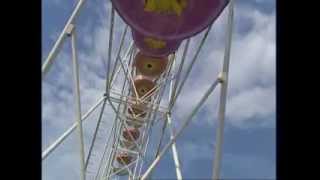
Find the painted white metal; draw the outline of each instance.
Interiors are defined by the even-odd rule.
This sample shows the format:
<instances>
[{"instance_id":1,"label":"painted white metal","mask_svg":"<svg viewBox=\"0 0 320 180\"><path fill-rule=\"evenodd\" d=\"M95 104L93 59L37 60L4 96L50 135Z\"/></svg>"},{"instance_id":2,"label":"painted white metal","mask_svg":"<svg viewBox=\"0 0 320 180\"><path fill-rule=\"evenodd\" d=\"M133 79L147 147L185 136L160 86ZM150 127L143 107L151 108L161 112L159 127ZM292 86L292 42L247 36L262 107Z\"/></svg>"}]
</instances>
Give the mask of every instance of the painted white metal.
<instances>
[{"instance_id":1,"label":"painted white metal","mask_svg":"<svg viewBox=\"0 0 320 180\"><path fill-rule=\"evenodd\" d=\"M222 148L223 138L224 126L225 116L226 106L227 94L228 78L229 68L230 58L231 46L232 38L234 11L234 2L235 1L231 0L230 1L228 8L229 13L228 15L227 32L225 48L224 58L222 70L222 82L221 87L220 102L218 114L218 124L217 128L215 152L213 164L213 180L218 180L220 176L220 168L221 162Z\"/></svg>"},{"instance_id":2,"label":"painted white metal","mask_svg":"<svg viewBox=\"0 0 320 180\"><path fill-rule=\"evenodd\" d=\"M94 130L93 138L91 142L91 144L88 153L85 166L85 169L87 169L88 164L92 151L93 148L96 140L98 130L100 126L103 115L103 114L105 107L107 99L105 99L103 103L103 105L101 109L95 131ZM125 37L128 27L129 26L126 26L122 35L122 36L119 49L117 54L117 58L116 59L118 60L122 49ZM106 82L110 84L111 84L112 80L113 82L113 78L111 75L111 82Z\"/></svg>"},{"instance_id":3,"label":"painted white metal","mask_svg":"<svg viewBox=\"0 0 320 180\"><path fill-rule=\"evenodd\" d=\"M113 122L112 128L109 134L108 139L106 143L102 157L100 160L98 170L95 176L95 180L97 180L100 174L102 166L103 166L103 162L106 156L108 148L108 146L112 136L111 136L115 130L116 126L116 118Z\"/></svg>"},{"instance_id":4,"label":"painted white metal","mask_svg":"<svg viewBox=\"0 0 320 180\"><path fill-rule=\"evenodd\" d=\"M110 25L109 29L110 29L109 33L109 37L108 54L108 58L106 68L106 89L107 97L111 96L110 95L109 91L110 87L109 79L110 71L110 64L112 56L112 47L113 37L114 23L114 19L115 11L112 5L110 6L111 10L110 21ZM105 66L105 63L104 64Z\"/></svg>"},{"instance_id":5,"label":"painted white metal","mask_svg":"<svg viewBox=\"0 0 320 180\"><path fill-rule=\"evenodd\" d=\"M143 155L145 156L150 140L150 135L152 132L152 128L149 128L154 124L156 117L157 119L157 115L158 114L154 113L152 119L150 124L149 122L149 127L148 132L149 136L146 136L146 141L144 149L144 153ZM162 92L158 94L156 100L155 99L157 105L155 105L157 110L156 111L160 110L159 109L159 105L162 98L164 94L164 91L166 87L166 85L165 83L161 90ZM175 59L175 55L171 55L169 59L170 61L168 69L167 67L167 71L164 76L165 77L167 77L171 75L170 73L172 69L172 65L173 65ZM142 167L145 161L143 160L140 165L139 170L136 177L135 175L134 178L137 177L138 179L141 175ZM162 119L161 117L158 119Z\"/></svg>"},{"instance_id":6,"label":"painted white metal","mask_svg":"<svg viewBox=\"0 0 320 180\"><path fill-rule=\"evenodd\" d=\"M178 180L182 180L182 174L181 172L179 159L177 150L175 141L172 145L172 150L173 158L176 170L176 175ZM169 127L170 135L170 140L173 140L173 134L174 136L173 128L171 122L171 113L167 113L167 122ZM172 79L170 83L169 96L168 95L170 104L173 97L172 93L173 87L173 81ZM175 60L173 63L173 69L175 65ZM189 43L189 39L188 42L186 43Z\"/></svg>"},{"instance_id":7,"label":"painted white metal","mask_svg":"<svg viewBox=\"0 0 320 180\"><path fill-rule=\"evenodd\" d=\"M126 61L124 62L128 61L128 59L127 61L128 57L133 50L133 41L131 41L129 47L126 52L124 56L124 58L123 58L119 56L119 60L120 58L125 60L122 61ZM120 64L119 67L118 67L116 72L112 72L111 77L112 80L110 85L110 89L112 89L113 85L114 81L115 83L116 78L119 73L121 69ZM113 67L116 68L116 67L117 66ZM114 64L117 65L119 64Z\"/></svg>"},{"instance_id":8,"label":"painted white metal","mask_svg":"<svg viewBox=\"0 0 320 180\"><path fill-rule=\"evenodd\" d=\"M179 158L176 145L175 141L172 145L172 150L173 158L176 170L176 175L178 180L183 180L181 171ZM173 128L171 122L171 115L169 114L167 114L167 118L168 124L170 131L170 140L173 140L174 134L172 128Z\"/></svg>"},{"instance_id":9,"label":"painted white metal","mask_svg":"<svg viewBox=\"0 0 320 180\"><path fill-rule=\"evenodd\" d=\"M56 56L60 49L62 44L63 44L67 34L68 29L71 23L72 25L75 19L78 15L81 8L82 7L85 0L79 0L79 1L76 6L70 17L67 22L64 28L54 45L49 54L47 58L42 66L42 75L44 78L46 74L50 68L54 61Z\"/></svg>"},{"instance_id":10,"label":"painted white metal","mask_svg":"<svg viewBox=\"0 0 320 180\"><path fill-rule=\"evenodd\" d=\"M108 157L107 164L103 171L101 178L103 179L103 178L107 177L107 179L109 179L112 167L111 169L111 167L113 163L115 156L116 155L114 155L119 143L119 138L121 130L123 126L124 121L120 116L120 111L118 111L119 109L116 112L115 110L116 116L116 121L119 120L120 120L120 124L118 125L118 122L115 122L116 127L118 126L113 134L114 135L113 140L112 149ZM127 83L128 79L126 78L125 77L121 93L120 101L121 100L125 97L124 92L125 94L124 90L127 86L125 85L129 85ZM125 75L126 74L127 74L129 70L128 67L127 69L123 69ZM120 108L121 103L119 101L118 108ZM126 106L128 102L124 101L125 105ZM133 60L131 59L133 58L129 58L129 61ZM130 54L132 55L133 51L132 50ZM111 98L111 97L112 96L108 97ZM132 57L131 55L130 57ZM122 60L121 58L120 60ZM130 62L129 63L130 65Z\"/></svg>"},{"instance_id":11,"label":"painted white metal","mask_svg":"<svg viewBox=\"0 0 320 180\"><path fill-rule=\"evenodd\" d=\"M88 153L85 163L85 170L87 170L88 165L91 155L94 145L96 141L98 130L100 126L102 118L104 113L103 114L107 100L105 99L104 98L103 104L101 110L99 114L98 121L94 132L93 137L91 141L91 143Z\"/></svg>"},{"instance_id":12,"label":"painted white metal","mask_svg":"<svg viewBox=\"0 0 320 180\"><path fill-rule=\"evenodd\" d=\"M143 161L144 155L146 151L146 149L144 145L145 144L144 141L145 141L143 137L146 135L147 139L145 140L148 140L149 134L145 132L148 131L149 128L148 127L150 127L151 121L148 121L148 125L146 126L149 126L145 128L145 130L143 130L142 140L141 145L144 147L140 150L140 154L137 158L137 162L135 166L134 167L134 173L131 178L135 179L138 175L139 176L136 172L138 165L141 159L143 163ZM106 179L111 178L111 174L109 173L108 172L105 176L108 178ZM128 64L125 70L128 70L129 65ZM117 148L117 144L114 149L118 149L120 148ZM154 105L157 106L156 109L159 108L159 106L158 105ZM124 122L124 119L120 118L122 122L123 120ZM126 125L126 123L124 123L124 126L127 126ZM161 78L159 81L163 81ZM162 87L163 89L164 87L165 83ZM111 165L113 160L113 158L111 161ZM141 150L143 151L141 154ZM164 78L167 76L162 77ZM154 113L158 111L156 110L156 111ZM170 73L165 73L168 74ZM157 104L160 102L156 103ZM127 101L126 103L128 103ZM151 115L150 113L149 115ZM126 128L126 127L123 127L125 128ZM110 170L109 171L110 173Z\"/></svg>"},{"instance_id":13,"label":"painted white metal","mask_svg":"<svg viewBox=\"0 0 320 180\"><path fill-rule=\"evenodd\" d=\"M110 85L109 86L111 90L111 87L115 71L120 58L122 57L120 55L123 48L124 42L128 29L128 25L126 25L123 32L121 36L121 39L119 47L116 58L114 65L112 69L111 78L110 77L111 81L112 82L109 82ZM132 46L133 46L133 44L132 42L127 50L127 53L126 54L129 54L130 51ZM126 58L127 55L125 55Z\"/></svg>"},{"instance_id":14,"label":"painted white metal","mask_svg":"<svg viewBox=\"0 0 320 180\"><path fill-rule=\"evenodd\" d=\"M42 154L42 160L46 159L66 138L76 129L77 125L76 121L70 128L69 128L53 143L44 150ZM98 106L104 101L105 97L101 97L97 102L97 103L90 108L83 116L82 119L82 123L88 118L91 113L95 111ZM111 82L110 88L114 87L113 86L113 84L119 72L120 68L120 66L114 76L111 76L112 81ZM133 42L131 42L127 51L124 57L127 57L129 54L133 46ZM68 32L67 30L66 32Z\"/></svg>"},{"instance_id":15,"label":"painted white metal","mask_svg":"<svg viewBox=\"0 0 320 180\"><path fill-rule=\"evenodd\" d=\"M76 113L77 125L79 133L80 149L80 176L81 180L85 180L85 163L84 150L84 146L83 131L81 119L81 108L80 89L79 70L78 59L77 61L76 42L76 35L75 26L71 34L71 38L72 58L73 66L74 84L75 97L76 107Z\"/></svg>"}]
</instances>

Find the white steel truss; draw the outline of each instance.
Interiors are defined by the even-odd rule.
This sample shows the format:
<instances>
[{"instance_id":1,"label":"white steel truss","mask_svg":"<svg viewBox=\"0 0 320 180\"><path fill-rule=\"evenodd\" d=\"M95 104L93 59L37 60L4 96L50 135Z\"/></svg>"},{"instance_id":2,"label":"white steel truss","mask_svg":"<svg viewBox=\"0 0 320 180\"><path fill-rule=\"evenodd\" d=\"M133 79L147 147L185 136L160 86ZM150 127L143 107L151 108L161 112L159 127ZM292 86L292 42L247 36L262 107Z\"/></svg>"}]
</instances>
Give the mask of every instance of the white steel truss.
<instances>
[{"instance_id":1,"label":"white steel truss","mask_svg":"<svg viewBox=\"0 0 320 180\"><path fill-rule=\"evenodd\" d=\"M219 85L221 89L218 116L218 121L212 179L219 179L222 150L228 81L228 77L233 25L233 11L234 1L230 0L228 7L228 15L227 32L222 71L212 84L181 125L181 127L174 133L171 114L176 101L181 93L186 82L211 29L212 25L207 28L190 63L185 65L186 55L189 49L189 44L192 38L185 40L185 45L183 49L183 54L178 65L175 54L170 55L169 62L166 70L163 74L157 81L157 85L148 93L142 97L139 97L133 81L133 77L136 73L133 64L133 58L138 51L132 41L123 54L124 46L124 40L128 33L128 25L124 27L119 47L115 58L112 58L112 51L116 11L111 6L110 13L110 25L108 51L108 56L107 60L104 64L106 71L106 79L105 88L102 92L101 98L84 114L81 113L81 107L79 85L80 87L76 42L76 19L85 0L79 0L76 6L59 37L42 66L43 79L54 63L56 55L58 54L63 43L70 37L71 41L74 89L76 107L75 111L76 115L76 122L56 140L42 152L42 160L45 160L73 131L78 128L79 143L80 169L80 176L81 180L90 179L100 180L113 179L117 179L119 175L133 179L139 179L143 180L151 177L151 173L164 155L171 147L176 172L177 180L183 180L176 142L176 140L190 123L190 122L215 88ZM147 108L140 114L136 115L135 119L142 120L141 114L146 113L146 120L141 121L141 137L132 144L133 148L128 148L123 145L124 141L120 133L129 127L130 120L127 110L130 106L139 103L145 103ZM102 104L93 137L86 158L84 153L83 132L82 128L84 121ZM159 122L163 122L163 125L157 151L152 162L148 164L145 172L142 172L142 167L147 164L146 157L151 133L156 130L153 126ZM107 119L103 117L106 105L110 106L115 116L112 127L106 140L99 135L105 133L106 129L102 125ZM127 165L118 167L114 156L119 152L125 152L135 155L135 159ZM161 149L162 138L168 126L170 137L170 141ZM163 106L162 99L167 85L169 85L169 90L168 103ZM96 155L96 150L102 147L103 151L98 159L93 159ZM115 88L115 81L121 82L121 89ZM136 98L131 97L131 93L134 93ZM186 73L181 73L184 68ZM95 168L94 169L94 165L99 165ZM147 100L151 98L151 102Z\"/></svg>"}]
</instances>

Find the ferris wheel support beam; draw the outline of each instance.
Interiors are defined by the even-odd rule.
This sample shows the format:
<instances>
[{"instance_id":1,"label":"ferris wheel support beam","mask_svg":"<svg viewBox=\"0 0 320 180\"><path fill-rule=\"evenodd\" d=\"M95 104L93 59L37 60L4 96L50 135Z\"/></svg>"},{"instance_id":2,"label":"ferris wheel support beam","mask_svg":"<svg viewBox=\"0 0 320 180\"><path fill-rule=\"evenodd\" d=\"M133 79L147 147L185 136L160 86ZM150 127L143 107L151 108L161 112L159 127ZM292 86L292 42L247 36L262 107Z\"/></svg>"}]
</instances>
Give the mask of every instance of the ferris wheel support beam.
<instances>
[{"instance_id":1,"label":"ferris wheel support beam","mask_svg":"<svg viewBox=\"0 0 320 180\"><path fill-rule=\"evenodd\" d=\"M84 144L83 131L81 117L81 108L80 89L79 69L78 59L77 61L76 44L76 35L75 26L72 26L71 31L71 39L72 59L73 65L74 85L75 96L76 106L76 110L77 126L79 131L80 151L80 178L81 180L85 180L85 165L84 148Z\"/></svg>"},{"instance_id":2,"label":"ferris wheel support beam","mask_svg":"<svg viewBox=\"0 0 320 180\"><path fill-rule=\"evenodd\" d=\"M93 134L93 136L90 147L88 151L88 153L85 163L85 170L87 170L87 169L91 155L93 149L97 136L98 130L100 126L103 115L103 113L105 109L106 101L107 103L106 99L104 99L99 115L97 124L95 130Z\"/></svg>"},{"instance_id":3,"label":"ferris wheel support beam","mask_svg":"<svg viewBox=\"0 0 320 180\"><path fill-rule=\"evenodd\" d=\"M180 167L180 163L178 154L177 149L175 141L172 145L172 152L174 163L175 164L177 180L183 180L182 175ZM167 120L170 131L170 139L172 140L174 136L173 129L171 122L171 116L168 112L167 116Z\"/></svg>"},{"instance_id":4,"label":"ferris wheel support beam","mask_svg":"<svg viewBox=\"0 0 320 180\"><path fill-rule=\"evenodd\" d=\"M126 25L121 36L121 39L117 54L115 62L112 69L111 76L111 81L113 80L113 77L116 70L117 64L118 66L118 60L119 62L121 52L123 48L124 41L127 33L128 27L128 25ZM128 47L128 52L130 52L131 47L131 43L129 49ZM111 84L113 82L108 82L110 85L109 87L111 87Z\"/></svg>"},{"instance_id":5,"label":"ferris wheel support beam","mask_svg":"<svg viewBox=\"0 0 320 180\"><path fill-rule=\"evenodd\" d=\"M43 151L42 156L42 160L45 160L61 143L77 128L77 124L76 122L68 128L59 138L47 148ZM90 115L106 98L107 97L101 97L97 102L97 103L92 106L83 116L81 121L84 122ZM110 88L112 88L118 73L119 73L121 67L118 67L118 68L117 72L113 73L112 72L111 80L112 78ZM126 59L133 47L133 43L132 40L124 56ZM67 26L66 33L69 33L71 25L67 23ZM52 50L52 52L56 53L57 49L56 50ZM53 59L55 57L48 57L49 59ZM56 41L62 43L61 40Z\"/></svg>"},{"instance_id":6,"label":"ferris wheel support beam","mask_svg":"<svg viewBox=\"0 0 320 180\"><path fill-rule=\"evenodd\" d=\"M93 139L92 139L90 147L88 153L85 165L85 169L87 169L88 163L91 156L91 155L94 145L95 144L98 131L98 130L100 126L103 115L104 109L105 111L105 107L107 100L108 99L105 99L102 106L99 116L97 124L93 135ZM118 59L119 59L120 55L123 45L125 37L127 32L128 26L125 26L124 31L122 35L120 45L117 54L116 59L116 63ZM110 87L112 80L113 82L113 78L111 75L111 82L106 82L109 83L109 87ZM113 73L115 68L115 66L113 69Z\"/></svg>"},{"instance_id":7,"label":"ferris wheel support beam","mask_svg":"<svg viewBox=\"0 0 320 180\"><path fill-rule=\"evenodd\" d=\"M138 97L139 97L134 81L131 73L130 73L132 69L126 62L124 65L124 63L121 58L120 61L121 67L125 73L125 79L126 77L129 83L130 81L130 83L133 88L134 92L137 98Z\"/></svg>"},{"instance_id":8,"label":"ferris wheel support beam","mask_svg":"<svg viewBox=\"0 0 320 180\"><path fill-rule=\"evenodd\" d=\"M117 120L114 120L113 123L112 128L108 136L107 136L108 138L105 146L104 149L102 156L102 158L100 160L98 169L94 180L97 180L100 173L101 173L102 163L104 161L106 154L109 149L107 148L111 139L112 136L110 135L114 132L112 131L115 131L116 125L115 126L116 122L115 121Z\"/></svg>"},{"instance_id":9,"label":"ferris wheel support beam","mask_svg":"<svg viewBox=\"0 0 320 180\"><path fill-rule=\"evenodd\" d=\"M121 103L118 104L118 106L117 111L111 101L111 96L107 96L109 97L107 98L110 103L110 105L116 114L115 123L115 125L119 124L116 121L120 119L119 129L117 133L117 127L115 130L114 135L118 134L117 137L121 134L120 133L120 131L122 127L124 122L120 117L119 115ZM107 161L107 165L103 173L102 172L102 177L108 176L107 177L108 179L111 172L110 171L110 167L113 163L115 156L111 157L109 156ZM119 139L116 138L116 136L115 135L110 155L113 155L115 150L119 143ZM130 81L126 78L124 78L124 82L122 87L120 99L121 100L126 96L124 95L127 81ZM126 74L129 73L129 69L127 69L127 72L124 68L123 70L125 75ZM132 59L130 57L129 60L129 65ZM120 59L120 60L122 64L122 59ZM132 54L132 50L131 53L129 54ZM131 49L131 48L132 47L128 48ZM128 53L130 52L129 50ZM108 92L110 92L109 90Z\"/></svg>"},{"instance_id":10,"label":"ferris wheel support beam","mask_svg":"<svg viewBox=\"0 0 320 180\"><path fill-rule=\"evenodd\" d=\"M172 145L172 152L174 163L175 164L177 180L182 180L182 174L181 172L179 158L176 146L176 145L175 141ZM171 113L167 113L167 117L166 115L168 126L169 126L170 136L170 140L173 140L173 134L174 136L173 127L171 123ZM171 102L173 97L174 97L172 93L173 84L173 80L172 79L170 83L169 96L169 102ZM173 69L175 65L175 60L173 63ZM188 42L186 43L189 43L189 39Z\"/></svg>"},{"instance_id":11,"label":"ferris wheel support beam","mask_svg":"<svg viewBox=\"0 0 320 180\"><path fill-rule=\"evenodd\" d=\"M220 167L221 163L222 147L223 140L224 124L225 119L226 103L227 98L228 76L229 70L230 54L231 50L232 34L233 27L234 13L234 1L230 0L230 3L228 9L227 35L226 40L224 57L222 73L220 75L221 81L221 87L220 102L218 114L218 122L216 138L216 146L213 164L213 180L218 180L220 175Z\"/></svg>"},{"instance_id":12,"label":"ferris wheel support beam","mask_svg":"<svg viewBox=\"0 0 320 180\"><path fill-rule=\"evenodd\" d=\"M166 113L166 118L164 120L163 125L161 131L160 139L158 144L156 153L154 158L156 158L158 156L162 142L164 137L165 131L168 125L167 122L168 124L167 114L169 113ZM186 44L184 52L181 63L180 64L178 74L179 77L179 73L181 72L181 68L182 68L186 53L186 52L188 48L189 42L189 38ZM169 101L168 101L170 104L172 97L172 93L173 79L171 79L170 82L169 97ZM173 70L174 69L175 63L175 55L174 53L171 57L171 66L173 66ZM177 78L176 82L175 84L176 86L178 79L178 77ZM171 71L171 67L170 68Z\"/></svg>"},{"instance_id":13,"label":"ferris wheel support beam","mask_svg":"<svg viewBox=\"0 0 320 180\"><path fill-rule=\"evenodd\" d=\"M183 53L179 67L177 74L176 72L175 83L173 87L173 90L170 90L171 92L169 96L170 97L169 102L169 108L171 112L171 106L172 108L173 101L177 88L180 78L183 67L185 61L189 46L189 44L191 40L191 38L189 38L186 42Z\"/></svg>"},{"instance_id":14,"label":"ferris wheel support beam","mask_svg":"<svg viewBox=\"0 0 320 180\"><path fill-rule=\"evenodd\" d=\"M111 5L110 9L111 7L110 24L109 39L108 50L108 58L106 68L106 90L108 98L110 95L109 89L110 89L109 77L110 73L110 64L112 56L112 47L113 37L114 23L114 19L115 11L112 5ZM104 64L105 66L105 63Z\"/></svg>"},{"instance_id":15,"label":"ferris wheel support beam","mask_svg":"<svg viewBox=\"0 0 320 180\"><path fill-rule=\"evenodd\" d=\"M117 65L119 64L116 62L112 73L111 74L111 78L112 80L110 84L110 88L112 88L113 84L114 83L116 78L114 77L117 76L121 69L120 64L116 71L115 72L116 66ZM128 57L130 53L133 49L133 41L131 41L126 53L125 52L124 59L126 60ZM119 59L121 58L119 55Z\"/></svg>"},{"instance_id":16,"label":"ferris wheel support beam","mask_svg":"<svg viewBox=\"0 0 320 180\"><path fill-rule=\"evenodd\" d=\"M42 156L42 160L45 160L63 141L77 128L77 124L76 122L65 131L61 136L44 151L43 150ZM96 104L95 104L83 115L82 119L82 123L90 116L93 111L95 111L98 106L104 101L106 97L104 96L98 100ZM111 86L110 85L111 89L113 87L113 83L117 76L118 72L112 77ZM125 57L127 57L132 46L132 42L127 52L126 53ZM119 68L118 70L120 70Z\"/></svg>"},{"instance_id":17,"label":"ferris wheel support beam","mask_svg":"<svg viewBox=\"0 0 320 180\"><path fill-rule=\"evenodd\" d=\"M159 105L164 94L165 88L166 88L166 84L162 87L162 91L158 93L156 98L155 100L157 105L156 106L157 112L159 108ZM171 57L170 55L170 62L169 67L167 71L164 76L164 77L168 77L170 74L172 67L172 66L175 61L175 57L174 53ZM153 120L149 121L151 122L147 125L149 126L147 131L150 132L147 134L151 134L151 130L152 130L151 126L153 126L153 124L156 118L157 114L155 113L153 113L151 118L151 116L149 117ZM143 156L145 156L149 142L150 136L146 136L146 143L145 143ZM144 164L145 160L143 158L143 160L140 164L140 165L139 169L137 173L137 177L140 177L143 164ZM132 177L135 178L135 177L136 176Z\"/></svg>"},{"instance_id":18,"label":"ferris wheel support beam","mask_svg":"<svg viewBox=\"0 0 320 180\"><path fill-rule=\"evenodd\" d=\"M166 144L155 160L154 160L146 171L141 178L141 180L145 180L151 172L159 162L163 156L168 150L176 140L181 134L186 127L187 127L194 116L198 111L203 104L207 99L212 92L219 83L220 82L217 78L215 81L206 92L204 95L193 110L192 111L187 117L182 126L173 137L170 141L170 142Z\"/></svg>"},{"instance_id":19,"label":"ferris wheel support beam","mask_svg":"<svg viewBox=\"0 0 320 180\"><path fill-rule=\"evenodd\" d=\"M72 25L76 17L77 17L82 6L85 1L86 0L79 0L75 8L67 22L64 28L54 45L42 66L42 76L44 77L49 70L54 61L56 56L60 49L62 44L64 43L65 39L67 36L70 25Z\"/></svg>"}]
</instances>

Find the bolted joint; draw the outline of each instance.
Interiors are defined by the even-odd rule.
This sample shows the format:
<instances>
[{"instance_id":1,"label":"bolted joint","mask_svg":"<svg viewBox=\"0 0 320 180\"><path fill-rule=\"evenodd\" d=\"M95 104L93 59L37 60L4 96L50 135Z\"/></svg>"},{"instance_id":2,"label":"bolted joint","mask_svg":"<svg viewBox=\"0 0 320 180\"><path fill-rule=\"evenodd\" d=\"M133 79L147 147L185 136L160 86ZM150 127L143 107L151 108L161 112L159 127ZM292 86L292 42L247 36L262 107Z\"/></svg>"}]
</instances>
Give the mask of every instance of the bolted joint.
<instances>
[{"instance_id":1,"label":"bolted joint","mask_svg":"<svg viewBox=\"0 0 320 180\"><path fill-rule=\"evenodd\" d=\"M226 78L226 73L224 72L220 72L218 76L218 80L220 84L221 83L225 82Z\"/></svg>"},{"instance_id":2,"label":"bolted joint","mask_svg":"<svg viewBox=\"0 0 320 180\"><path fill-rule=\"evenodd\" d=\"M73 24L69 24L69 26L68 26L66 31L67 35L67 36L71 36L73 31L75 27Z\"/></svg>"},{"instance_id":3,"label":"bolted joint","mask_svg":"<svg viewBox=\"0 0 320 180\"><path fill-rule=\"evenodd\" d=\"M102 95L106 98L110 97L109 96L107 92L106 92Z\"/></svg>"}]
</instances>

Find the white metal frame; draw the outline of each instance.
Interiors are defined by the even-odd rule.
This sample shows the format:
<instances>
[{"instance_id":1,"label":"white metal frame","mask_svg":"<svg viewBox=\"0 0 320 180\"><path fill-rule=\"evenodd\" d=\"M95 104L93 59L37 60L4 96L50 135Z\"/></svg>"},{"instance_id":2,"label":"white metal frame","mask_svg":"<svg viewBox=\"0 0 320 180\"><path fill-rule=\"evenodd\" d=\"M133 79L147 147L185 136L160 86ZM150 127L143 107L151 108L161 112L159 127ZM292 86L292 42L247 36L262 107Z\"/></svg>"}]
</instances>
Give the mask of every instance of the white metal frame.
<instances>
[{"instance_id":1,"label":"white metal frame","mask_svg":"<svg viewBox=\"0 0 320 180\"><path fill-rule=\"evenodd\" d=\"M132 87L138 98L133 80L134 69L129 65L132 65L132 59L136 52L136 47L131 43L124 56L121 56L125 37L126 37L128 26L126 26L122 35L119 49L117 55L114 59L114 67L110 70L112 58L111 53L114 30L115 10L111 7L109 43L108 52L108 60L104 63L106 70L106 87L104 95L83 115L81 113L81 106L79 86L79 73L77 57L75 24L75 20L85 0L79 0L76 6L59 37L49 54L42 67L42 73L44 78L54 62L55 58L66 38L71 36L71 42L73 69L73 75L76 109L76 122L55 141L47 148L42 152L42 160L44 160L77 128L79 132L80 168L80 176L81 180L85 180L91 156L94 149L103 115L105 107L108 103L116 115L113 125L108 138L104 144L105 148L94 179L109 179L117 173L112 171L115 154L118 149L138 154L137 158L127 166L122 169L127 169L129 173L129 179L134 179L139 178L142 180L148 178L153 170L171 146L176 170L176 175L178 180L183 180L182 175L179 158L175 142L206 100L219 83L221 86L216 142L213 166L213 180L219 179L222 150L225 115L230 57L233 25L233 10L234 2L231 0L228 6L228 11L227 36L226 40L222 71L191 112L175 134L172 126L171 113L176 101L179 96L210 31L212 24L208 27L191 62L187 68L185 73L182 77L182 72L191 39L186 40L182 57L179 66L174 65L176 62L174 54L172 57L166 72L160 78L156 90L144 97L133 99L130 97L130 87ZM134 104L138 102L145 102L147 97L152 97L153 101L148 103L148 120L143 126L143 131L140 143L135 144L138 148L137 152L119 147L120 133L123 128L127 128L126 118L126 109L129 104ZM159 114L161 115L159 119L164 121L164 128L168 125L170 134L170 141L157 154L147 170L142 175L142 167L145 162L145 156L149 142L150 133L155 129L152 128ZM88 154L87 158L85 158L82 127L83 123L101 104L103 104ZM167 107L160 106L163 93L167 84L170 84L169 99ZM113 88L115 81L122 71L124 79L121 92ZM162 143L160 139L159 148ZM162 134L166 132L163 129ZM129 169L132 165L133 169ZM116 109L115 104L118 105Z\"/></svg>"}]
</instances>

